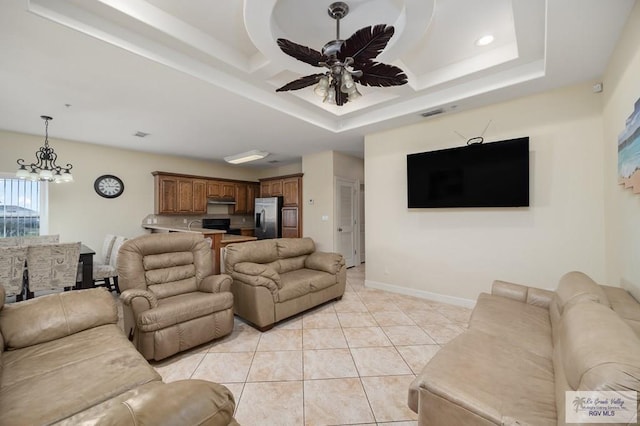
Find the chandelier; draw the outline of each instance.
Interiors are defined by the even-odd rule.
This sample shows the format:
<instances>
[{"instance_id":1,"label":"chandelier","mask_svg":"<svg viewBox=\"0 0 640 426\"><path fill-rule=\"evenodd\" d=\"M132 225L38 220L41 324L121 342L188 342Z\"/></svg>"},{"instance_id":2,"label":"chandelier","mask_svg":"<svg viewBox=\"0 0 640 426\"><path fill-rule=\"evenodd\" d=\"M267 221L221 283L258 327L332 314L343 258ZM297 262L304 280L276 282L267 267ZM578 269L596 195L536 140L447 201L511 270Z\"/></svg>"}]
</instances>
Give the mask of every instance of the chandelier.
<instances>
[{"instance_id":1,"label":"chandelier","mask_svg":"<svg viewBox=\"0 0 640 426\"><path fill-rule=\"evenodd\" d=\"M348 14L349 8L345 2L334 2L329 6L328 11L329 16L336 20L336 39L326 43L321 52L282 38L277 40L278 45L284 53L312 66L327 68L327 72L305 76L278 88L276 92L295 90L315 85L314 92L323 99L323 102L340 106L361 96L355 83L368 86L386 87L407 84L407 76L401 69L395 66L373 61L384 49L394 33L394 28L383 24L362 28L346 40L340 39L340 20Z\"/></svg>"},{"instance_id":2,"label":"chandelier","mask_svg":"<svg viewBox=\"0 0 640 426\"><path fill-rule=\"evenodd\" d=\"M37 162L26 165L23 159L18 159L16 163L20 166L15 175L21 179L29 179L35 181L52 181L56 183L67 182L73 182L73 177L71 173L72 164L68 164L64 167L56 165L57 155L52 147L50 148L48 140L48 124L52 117L46 116L40 116L45 122L45 141L43 146L35 153Z\"/></svg>"}]
</instances>

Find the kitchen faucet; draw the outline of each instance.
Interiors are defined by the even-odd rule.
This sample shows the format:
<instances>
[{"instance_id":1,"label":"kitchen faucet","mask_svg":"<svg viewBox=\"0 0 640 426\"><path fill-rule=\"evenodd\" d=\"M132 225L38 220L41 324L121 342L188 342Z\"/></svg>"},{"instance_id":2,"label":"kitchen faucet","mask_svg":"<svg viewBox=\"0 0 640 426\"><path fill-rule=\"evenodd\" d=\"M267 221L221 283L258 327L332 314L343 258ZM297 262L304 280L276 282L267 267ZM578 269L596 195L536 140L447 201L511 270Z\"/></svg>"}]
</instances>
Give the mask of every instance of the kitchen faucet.
<instances>
[{"instance_id":1,"label":"kitchen faucet","mask_svg":"<svg viewBox=\"0 0 640 426\"><path fill-rule=\"evenodd\" d=\"M187 227L189 231L191 231L191 227L193 223L199 222L201 223L203 222L199 219L194 219L196 220L193 220L189 222Z\"/></svg>"}]
</instances>

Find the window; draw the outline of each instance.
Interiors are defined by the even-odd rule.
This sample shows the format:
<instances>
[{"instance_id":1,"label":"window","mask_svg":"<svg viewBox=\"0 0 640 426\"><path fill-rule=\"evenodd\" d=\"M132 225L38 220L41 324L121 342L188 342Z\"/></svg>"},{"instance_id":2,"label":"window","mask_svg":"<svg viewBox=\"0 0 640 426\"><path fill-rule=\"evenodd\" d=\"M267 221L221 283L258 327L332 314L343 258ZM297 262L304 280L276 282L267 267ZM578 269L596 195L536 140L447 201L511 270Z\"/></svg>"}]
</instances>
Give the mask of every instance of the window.
<instances>
[{"instance_id":1,"label":"window","mask_svg":"<svg viewBox=\"0 0 640 426\"><path fill-rule=\"evenodd\" d=\"M0 175L0 237L25 236L47 234L46 200L47 184L42 182L18 179L9 175Z\"/></svg>"}]
</instances>

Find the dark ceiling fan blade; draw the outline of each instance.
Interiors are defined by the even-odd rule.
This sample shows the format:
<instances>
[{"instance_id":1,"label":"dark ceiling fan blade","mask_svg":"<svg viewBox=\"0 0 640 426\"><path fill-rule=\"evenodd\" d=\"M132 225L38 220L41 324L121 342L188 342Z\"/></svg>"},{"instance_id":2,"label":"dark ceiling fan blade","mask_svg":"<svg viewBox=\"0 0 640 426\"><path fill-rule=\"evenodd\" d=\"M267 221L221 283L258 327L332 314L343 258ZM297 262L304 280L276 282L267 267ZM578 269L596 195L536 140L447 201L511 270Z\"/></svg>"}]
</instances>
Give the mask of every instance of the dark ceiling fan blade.
<instances>
[{"instance_id":1,"label":"dark ceiling fan blade","mask_svg":"<svg viewBox=\"0 0 640 426\"><path fill-rule=\"evenodd\" d=\"M326 59L324 55L318 51L305 46L300 45L283 38L277 39L277 43L281 50L288 55L293 57L296 59L316 67L321 67L320 62L324 62Z\"/></svg>"},{"instance_id":2,"label":"dark ceiling fan blade","mask_svg":"<svg viewBox=\"0 0 640 426\"><path fill-rule=\"evenodd\" d=\"M359 77L354 77L354 80L363 85L370 86L386 87L393 86L403 85L407 83L407 77L401 69L393 65L369 61L363 64L358 64L357 69L362 71L363 75Z\"/></svg>"},{"instance_id":3,"label":"dark ceiling fan blade","mask_svg":"<svg viewBox=\"0 0 640 426\"><path fill-rule=\"evenodd\" d=\"M319 79L326 74L314 74L312 75L304 76L285 85L277 89L276 88L276 92L295 90L301 89L312 85L318 83Z\"/></svg>"},{"instance_id":4,"label":"dark ceiling fan blade","mask_svg":"<svg viewBox=\"0 0 640 426\"><path fill-rule=\"evenodd\" d=\"M377 57L386 46L394 33L394 27L381 24L373 27L369 26L361 29L356 32L344 42L337 56L343 61L348 57L352 57L356 63L363 63L371 60Z\"/></svg>"}]
</instances>

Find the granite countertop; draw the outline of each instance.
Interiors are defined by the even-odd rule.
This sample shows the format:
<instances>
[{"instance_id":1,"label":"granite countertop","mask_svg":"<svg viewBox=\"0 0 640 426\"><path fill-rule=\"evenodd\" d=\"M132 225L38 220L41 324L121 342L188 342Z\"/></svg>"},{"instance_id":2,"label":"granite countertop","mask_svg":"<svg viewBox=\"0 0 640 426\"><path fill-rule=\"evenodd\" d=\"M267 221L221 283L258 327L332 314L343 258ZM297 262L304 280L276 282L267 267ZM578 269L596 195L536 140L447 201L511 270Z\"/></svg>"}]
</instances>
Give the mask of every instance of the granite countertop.
<instances>
[{"instance_id":1,"label":"granite countertop","mask_svg":"<svg viewBox=\"0 0 640 426\"><path fill-rule=\"evenodd\" d=\"M205 234L217 234L219 233L226 234L226 231L220 230L208 229L192 226L189 230L187 226L173 226L153 224L142 224L143 228L152 230L170 232L200 233Z\"/></svg>"},{"instance_id":2,"label":"granite countertop","mask_svg":"<svg viewBox=\"0 0 640 426\"><path fill-rule=\"evenodd\" d=\"M227 234L221 239L223 244L244 242L257 240L257 238L253 236L245 236L239 235Z\"/></svg>"},{"instance_id":3,"label":"granite countertop","mask_svg":"<svg viewBox=\"0 0 640 426\"><path fill-rule=\"evenodd\" d=\"M229 234L225 231L219 230L202 228L194 226L189 230L187 226L175 226L152 224L142 224L142 227L153 231L170 232L196 233L205 234L223 234L222 239L222 243L230 243L252 241L258 239L255 237Z\"/></svg>"}]
</instances>

